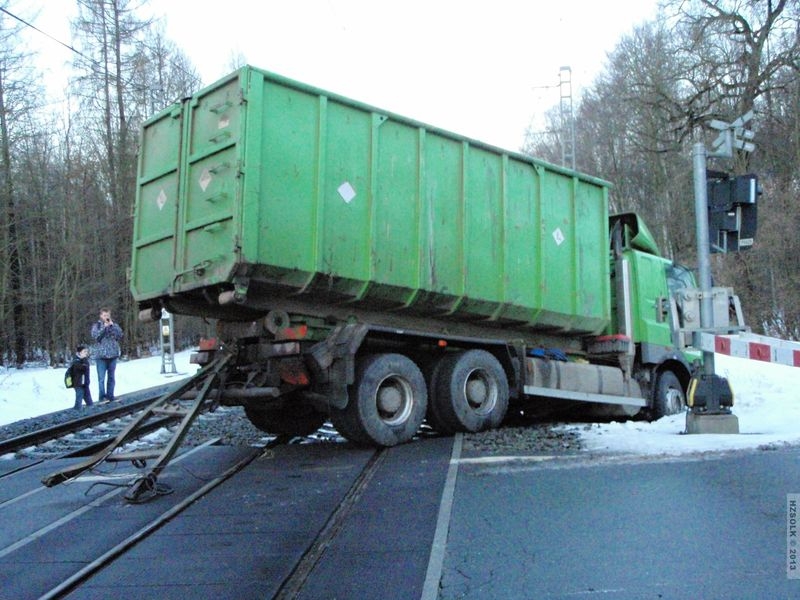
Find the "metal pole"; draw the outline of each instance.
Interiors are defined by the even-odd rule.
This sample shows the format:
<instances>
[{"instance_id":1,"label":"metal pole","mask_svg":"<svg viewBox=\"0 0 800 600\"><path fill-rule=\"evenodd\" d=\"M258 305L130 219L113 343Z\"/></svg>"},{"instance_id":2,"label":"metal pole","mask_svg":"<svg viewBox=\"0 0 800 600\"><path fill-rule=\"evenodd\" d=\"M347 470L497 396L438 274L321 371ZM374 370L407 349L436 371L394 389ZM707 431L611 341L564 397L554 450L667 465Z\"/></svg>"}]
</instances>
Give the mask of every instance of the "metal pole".
<instances>
[{"instance_id":1,"label":"metal pole","mask_svg":"<svg viewBox=\"0 0 800 600\"><path fill-rule=\"evenodd\" d=\"M706 163L708 156L704 144L700 142L693 146L693 164L697 250L700 292L700 330L695 332L695 347L707 347L700 340L701 333L711 334L715 332L710 261L710 242L708 218L707 177ZM703 363L703 373L694 375L689 387L697 392L698 388L702 389L701 397L706 397L703 405L693 407L686 415L686 433L739 433L738 418L727 408L723 409L720 399L733 397L727 379L715 375L714 349L702 351ZM722 132L715 142L712 157L731 157L733 137L730 124L719 121L712 121L710 126Z\"/></svg>"},{"instance_id":2,"label":"metal pole","mask_svg":"<svg viewBox=\"0 0 800 600\"><path fill-rule=\"evenodd\" d=\"M701 309L700 320L702 329L712 329L714 325L713 317L712 288L710 261L710 246L708 221L707 179L706 166L707 154L703 143L696 143L693 148L693 164L696 228L698 271L701 296ZM704 373L709 374L714 374L714 352L703 351Z\"/></svg>"},{"instance_id":3,"label":"metal pole","mask_svg":"<svg viewBox=\"0 0 800 600\"><path fill-rule=\"evenodd\" d=\"M572 96L571 67L567 66L561 66L559 73L560 103L562 154L562 165L575 170L576 166L575 129Z\"/></svg>"},{"instance_id":4,"label":"metal pole","mask_svg":"<svg viewBox=\"0 0 800 600\"><path fill-rule=\"evenodd\" d=\"M173 316L163 308L160 323L160 341L162 361L161 362L161 374L173 373L177 373L174 357L174 351Z\"/></svg>"}]
</instances>

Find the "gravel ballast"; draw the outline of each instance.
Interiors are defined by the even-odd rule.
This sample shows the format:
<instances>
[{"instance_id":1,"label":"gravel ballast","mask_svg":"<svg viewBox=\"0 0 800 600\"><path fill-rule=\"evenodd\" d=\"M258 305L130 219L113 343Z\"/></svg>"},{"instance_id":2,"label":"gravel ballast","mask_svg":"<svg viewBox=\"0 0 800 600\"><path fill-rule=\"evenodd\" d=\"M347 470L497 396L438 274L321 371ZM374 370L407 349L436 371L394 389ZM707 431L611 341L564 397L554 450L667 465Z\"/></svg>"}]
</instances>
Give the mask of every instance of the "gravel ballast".
<instances>
[{"instance_id":1,"label":"gravel ballast","mask_svg":"<svg viewBox=\"0 0 800 600\"><path fill-rule=\"evenodd\" d=\"M581 450L580 435L557 424L535 423L523 426L507 426L499 429L477 433L465 433L463 439L463 452L474 454L573 454ZM217 437L219 444L231 446L264 446L272 437L253 426L246 417L241 407L219 407L216 411L202 415L193 424L183 442L183 446L197 446ZM98 405L79 411L68 409L13 423L0 427L0 439L5 440L45 428L64 423L88 412L105 410L109 405ZM327 425L321 433L312 436L314 440L329 442L345 442Z\"/></svg>"}]
</instances>

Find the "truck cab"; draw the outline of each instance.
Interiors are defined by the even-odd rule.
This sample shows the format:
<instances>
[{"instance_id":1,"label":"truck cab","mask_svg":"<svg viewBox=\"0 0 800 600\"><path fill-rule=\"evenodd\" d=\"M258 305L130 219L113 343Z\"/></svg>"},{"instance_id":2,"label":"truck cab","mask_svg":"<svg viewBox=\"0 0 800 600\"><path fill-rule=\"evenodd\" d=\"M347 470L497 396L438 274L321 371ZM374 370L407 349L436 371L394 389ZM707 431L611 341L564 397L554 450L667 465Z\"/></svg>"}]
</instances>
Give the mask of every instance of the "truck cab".
<instances>
[{"instance_id":1,"label":"truck cab","mask_svg":"<svg viewBox=\"0 0 800 600\"><path fill-rule=\"evenodd\" d=\"M636 349L635 375L649 395L651 403L647 413L654 418L677 412L685 403L685 391L692 373L702 359L702 354L694 343L693 334L700 330L700 294L692 271L663 257L651 233L641 218L633 212L610 216L612 298L613 314L610 330L629 336ZM736 331L745 329L740 303L731 288L712 288L716 327ZM680 385L680 395L677 388L676 382Z\"/></svg>"}]
</instances>

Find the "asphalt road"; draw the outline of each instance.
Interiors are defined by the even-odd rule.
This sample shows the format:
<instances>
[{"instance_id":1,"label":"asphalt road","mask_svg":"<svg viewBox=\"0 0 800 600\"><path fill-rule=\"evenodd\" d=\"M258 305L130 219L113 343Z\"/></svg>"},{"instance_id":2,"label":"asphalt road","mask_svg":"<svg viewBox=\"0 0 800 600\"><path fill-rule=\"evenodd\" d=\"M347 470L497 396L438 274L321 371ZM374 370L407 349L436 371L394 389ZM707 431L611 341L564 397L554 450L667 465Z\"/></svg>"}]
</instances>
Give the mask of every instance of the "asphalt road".
<instances>
[{"instance_id":1,"label":"asphalt road","mask_svg":"<svg viewBox=\"0 0 800 600\"><path fill-rule=\"evenodd\" d=\"M800 493L800 447L669 459L589 455L498 457L471 451L462 454L459 437L422 440L387 450L312 568L295 598L306 600L470 600L698 598L707 599L800 598L800 581L787 575L788 495ZM273 598L374 453L370 450L346 445L282 446L258 459L125 552L66 597L70 598ZM0 598L37 598L146 524L240 456L244 449L208 447L166 470L163 479L175 492L147 504L131 506L121 501L119 494L86 482L38 491L41 470L53 470L47 463L4 479L0 488L0 582Z\"/></svg>"},{"instance_id":2,"label":"asphalt road","mask_svg":"<svg viewBox=\"0 0 800 600\"><path fill-rule=\"evenodd\" d=\"M460 463L439 595L441 599L647 598L704 599L800 598L800 581L787 576L787 494L800 492L800 448L678 459L652 459L566 458L549 461L467 462Z\"/></svg>"}]
</instances>

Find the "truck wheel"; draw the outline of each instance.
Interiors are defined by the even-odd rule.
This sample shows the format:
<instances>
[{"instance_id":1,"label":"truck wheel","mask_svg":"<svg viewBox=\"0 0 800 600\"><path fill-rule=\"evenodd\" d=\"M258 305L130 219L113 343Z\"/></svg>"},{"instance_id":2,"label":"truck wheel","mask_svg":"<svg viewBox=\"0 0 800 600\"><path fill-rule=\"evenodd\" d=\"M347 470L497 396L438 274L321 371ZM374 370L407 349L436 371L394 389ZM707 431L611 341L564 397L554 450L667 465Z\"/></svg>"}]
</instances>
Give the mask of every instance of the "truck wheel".
<instances>
[{"instance_id":1,"label":"truck wheel","mask_svg":"<svg viewBox=\"0 0 800 600\"><path fill-rule=\"evenodd\" d=\"M440 406L439 396L436 390L438 381L443 368L443 364L450 355L446 355L441 357L424 372L428 383L428 405L426 415L426 420L429 426L439 433L446 435L450 435L456 433L457 429L457 423L452 419L448 419L445 413Z\"/></svg>"},{"instance_id":2,"label":"truck wheel","mask_svg":"<svg viewBox=\"0 0 800 600\"><path fill-rule=\"evenodd\" d=\"M306 436L318 430L324 424L325 416L306 405L288 404L285 408L266 410L251 408L245 408L245 414L251 423L260 430L278 436Z\"/></svg>"},{"instance_id":3,"label":"truck wheel","mask_svg":"<svg viewBox=\"0 0 800 600\"><path fill-rule=\"evenodd\" d=\"M677 376L673 371L665 370L658 375L655 388L653 402L653 418L656 420L664 416L675 414L682 412L686 405L686 399L684 390Z\"/></svg>"},{"instance_id":4,"label":"truck wheel","mask_svg":"<svg viewBox=\"0 0 800 600\"><path fill-rule=\"evenodd\" d=\"M428 416L432 426L442 433L473 432L494 428L500 425L508 409L509 395L508 382L504 371L498 360L491 354L483 350L470 350L444 356L434 370L431 380L431 392L430 407Z\"/></svg>"},{"instance_id":5,"label":"truck wheel","mask_svg":"<svg viewBox=\"0 0 800 600\"><path fill-rule=\"evenodd\" d=\"M355 375L355 383L349 387L349 401L344 409L331 408L331 418L334 425L344 437L358 443L382 446L392 446L409 441L417 432L425 416L427 405L427 392L423 375L414 362L404 355L391 353L366 356L358 362Z\"/></svg>"}]
</instances>

